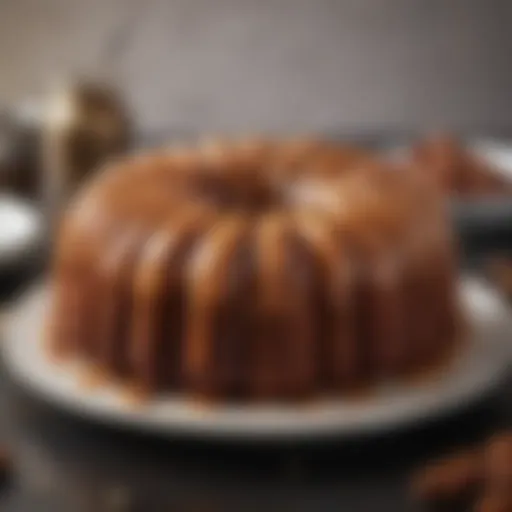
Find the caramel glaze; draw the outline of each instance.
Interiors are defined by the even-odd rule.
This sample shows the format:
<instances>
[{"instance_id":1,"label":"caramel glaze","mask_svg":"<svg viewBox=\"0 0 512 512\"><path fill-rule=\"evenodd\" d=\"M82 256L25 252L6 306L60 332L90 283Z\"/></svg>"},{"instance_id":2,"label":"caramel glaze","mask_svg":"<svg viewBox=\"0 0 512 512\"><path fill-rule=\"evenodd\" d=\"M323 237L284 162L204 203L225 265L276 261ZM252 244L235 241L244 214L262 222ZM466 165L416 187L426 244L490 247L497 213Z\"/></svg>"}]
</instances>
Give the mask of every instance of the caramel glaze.
<instances>
[{"instance_id":1,"label":"caramel glaze","mask_svg":"<svg viewBox=\"0 0 512 512\"><path fill-rule=\"evenodd\" d=\"M184 275L185 266L188 254L199 237L213 220L203 212L189 211L185 210L181 217L168 221L152 235L142 253L134 279L134 294L133 325L130 342L129 355L132 371L140 377L141 385L150 392L158 387L181 386L183 373L180 363L182 356L182 340L184 336L185 294L186 289Z\"/></svg>"},{"instance_id":2,"label":"caramel glaze","mask_svg":"<svg viewBox=\"0 0 512 512\"><path fill-rule=\"evenodd\" d=\"M222 219L206 233L191 257L190 265L187 269L187 303L185 315L186 325L184 352L185 378L191 389L204 396L231 395L240 384L238 372L240 363L237 342L229 331L237 327L237 319L234 313L244 308L236 300L246 284L248 276L241 274L234 284L228 273L240 257L239 249L247 234L247 223L242 216L231 214ZM233 311L233 325L229 325L225 320L225 315ZM233 283L238 289L233 290Z\"/></svg>"},{"instance_id":3,"label":"caramel glaze","mask_svg":"<svg viewBox=\"0 0 512 512\"><path fill-rule=\"evenodd\" d=\"M131 382L143 394L173 389L208 400L279 401L299 400L326 394L342 394L380 380L398 378L434 363L454 344L461 323L456 291L456 257L442 202L414 173L390 172L361 151L305 139L279 143L266 141L208 142L198 150L171 148L119 162L98 176L77 199L62 225L54 263L55 298L51 318L51 345L58 353L81 358L103 373ZM304 188L310 197L291 192Z\"/></svg>"}]
</instances>

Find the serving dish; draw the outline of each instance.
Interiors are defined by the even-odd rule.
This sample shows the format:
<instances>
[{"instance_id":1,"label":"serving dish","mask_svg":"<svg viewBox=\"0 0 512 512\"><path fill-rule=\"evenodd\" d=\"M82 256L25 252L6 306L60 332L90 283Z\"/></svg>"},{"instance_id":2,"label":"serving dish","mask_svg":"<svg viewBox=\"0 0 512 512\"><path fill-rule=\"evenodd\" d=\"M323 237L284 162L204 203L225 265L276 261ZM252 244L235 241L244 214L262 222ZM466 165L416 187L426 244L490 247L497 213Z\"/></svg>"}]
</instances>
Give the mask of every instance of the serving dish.
<instances>
[{"instance_id":1,"label":"serving dish","mask_svg":"<svg viewBox=\"0 0 512 512\"><path fill-rule=\"evenodd\" d=\"M364 397L351 397L291 405L246 405L198 404L177 395L170 395L136 405L127 400L126 390L114 385L90 389L83 386L82 371L79 364L57 364L48 357L44 341L44 321L50 290L47 284L40 284L22 297L10 314L2 351L7 367L15 380L39 397L54 405L92 421L169 437L194 436L226 440L312 440L330 437L342 438L363 434L376 434L420 424L463 409L491 392L500 383L508 364L508 335L512 326L506 306L500 296L478 279L465 277L460 284L461 296L468 314L471 335L465 347L448 365L433 376L416 382L382 385Z\"/></svg>"}]
</instances>

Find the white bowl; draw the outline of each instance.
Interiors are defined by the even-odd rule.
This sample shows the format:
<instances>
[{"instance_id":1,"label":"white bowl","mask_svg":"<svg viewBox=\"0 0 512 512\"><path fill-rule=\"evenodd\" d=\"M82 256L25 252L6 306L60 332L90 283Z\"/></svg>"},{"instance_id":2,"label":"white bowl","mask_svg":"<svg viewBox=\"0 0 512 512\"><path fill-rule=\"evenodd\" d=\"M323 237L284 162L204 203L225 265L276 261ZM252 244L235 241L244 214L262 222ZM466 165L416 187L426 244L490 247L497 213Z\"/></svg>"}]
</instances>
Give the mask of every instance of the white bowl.
<instances>
[{"instance_id":1,"label":"white bowl","mask_svg":"<svg viewBox=\"0 0 512 512\"><path fill-rule=\"evenodd\" d=\"M11 195L5 194L0 194L0 269L20 265L37 251L42 240L43 223L40 214L29 204Z\"/></svg>"}]
</instances>

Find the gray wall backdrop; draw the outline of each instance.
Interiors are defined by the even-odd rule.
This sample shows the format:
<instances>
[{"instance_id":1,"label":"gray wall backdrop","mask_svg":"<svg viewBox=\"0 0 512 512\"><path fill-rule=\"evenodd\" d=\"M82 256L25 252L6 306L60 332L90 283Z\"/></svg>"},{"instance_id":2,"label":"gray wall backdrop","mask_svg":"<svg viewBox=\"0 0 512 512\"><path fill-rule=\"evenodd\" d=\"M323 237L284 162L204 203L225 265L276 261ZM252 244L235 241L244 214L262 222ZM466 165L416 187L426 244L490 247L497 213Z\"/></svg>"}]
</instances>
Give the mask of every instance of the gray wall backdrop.
<instances>
[{"instance_id":1,"label":"gray wall backdrop","mask_svg":"<svg viewBox=\"0 0 512 512\"><path fill-rule=\"evenodd\" d=\"M0 100L12 102L41 89L55 74L96 73L115 77L126 92L144 129L155 129L172 126L207 131L311 130L451 126L455 127L512 126L512 2L505 0L101 0L0 0Z\"/></svg>"}]
</instances>

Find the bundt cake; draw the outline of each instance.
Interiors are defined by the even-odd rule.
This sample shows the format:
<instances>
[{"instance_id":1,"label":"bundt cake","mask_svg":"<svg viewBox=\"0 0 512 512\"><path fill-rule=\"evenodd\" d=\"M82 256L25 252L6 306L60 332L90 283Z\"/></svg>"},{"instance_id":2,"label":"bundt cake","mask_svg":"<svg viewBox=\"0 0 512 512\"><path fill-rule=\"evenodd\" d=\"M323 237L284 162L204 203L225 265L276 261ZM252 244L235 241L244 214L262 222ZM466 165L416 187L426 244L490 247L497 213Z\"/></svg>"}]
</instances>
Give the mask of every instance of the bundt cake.
<instances>
[{"instance_id":1,"label":"bundt cake","mask_svg":"<svg viewBox=\"0 0 512 512\"><path fill-rule=\"evenodd\" d=\"M50 341L53 354L85 361L88 366L148 393L173 390L205 399L254 401L263 400L291 400L346 393L369 384L409 375L442 361L458 340L459 322L455 252L441 199L412 173L395 172L362 151L321 142L304 141L204 143L195 148L169 148L110 164L77 196L61 223L55 256Z\"/></svg>"}]
</instances>

